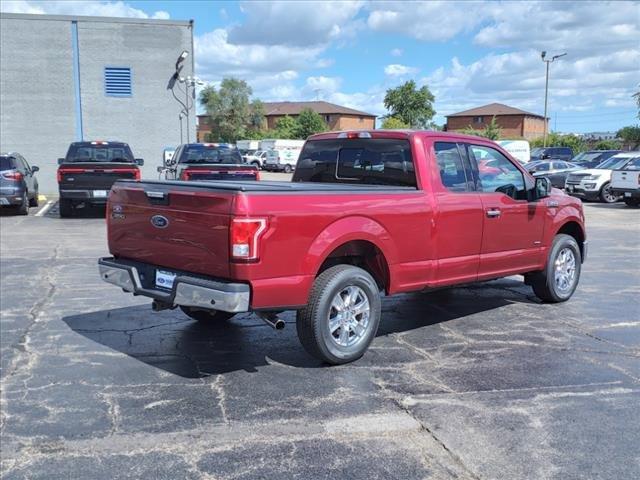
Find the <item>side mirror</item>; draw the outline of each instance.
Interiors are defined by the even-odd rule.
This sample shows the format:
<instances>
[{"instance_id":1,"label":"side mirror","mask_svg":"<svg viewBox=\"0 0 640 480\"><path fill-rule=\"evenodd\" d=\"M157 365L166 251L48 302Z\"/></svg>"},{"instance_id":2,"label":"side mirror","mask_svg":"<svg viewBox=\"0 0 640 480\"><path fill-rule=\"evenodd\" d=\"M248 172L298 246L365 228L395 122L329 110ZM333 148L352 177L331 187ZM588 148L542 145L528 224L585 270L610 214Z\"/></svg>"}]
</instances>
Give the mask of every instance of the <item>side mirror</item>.
<instances>
[{"instance_id":1,"label":"side mirror","mask_svg":"<svg viewBox=\"0 0 640 480\"><path fill-rule=\"evenodd\" d=\"M139 166L143 166L144 164L144 160L141 158L136 158L138 159L134 159L134 162Z\"/></svg>"},{"instance_id":2,"label":"side mirror","mask_svg":"<svg viewBox=\"0 0 640 480\"><path fill-rule=\"evenodd\" d=\"M166 167L162 166L158 166L157 168L157 172L160 173L162 173L166 171L167 169Z\"/></svg>"},{"instance_id":3,"label":"side mirror","mask_svg":"<svg viewBox=\"0 0 640 480\"><path fill-rule=\"evenodd\" d=\"M535 179L534 196L534 200L537 200L549 197L551 190L552 186L550 180L546 177L536 177Z\"/></svg>"},{"instance_id":4,"label":"side mirror","mask_svg":"<svg viewBox=\"0 0 640 480\"><path fill-rule=\"evenodd\" d=\"M32 165L31 168L31 172L34 173L38 172L40 170L38 166L34 165Z\"/></svg>"},{"instance_id":5,"label":"side mirror","mask_svg":"<svg viewBox=\"0 0 640 480\"><path fill-rule=\"evenodd\" d=\"M550 154L546 153L542 154L541 158L544 159L548 159L550 158Z\"/></svg>"},{"instance_id":6,"label":"side mirror","mask_svg":"<svg viewBox=\"0 0 640 480\"><path fill-rule=\"evenodd\" d=\"M63 158L58 158L58 165L62 165L63 164L65 159Z\"/></svg>"}]
</instances>

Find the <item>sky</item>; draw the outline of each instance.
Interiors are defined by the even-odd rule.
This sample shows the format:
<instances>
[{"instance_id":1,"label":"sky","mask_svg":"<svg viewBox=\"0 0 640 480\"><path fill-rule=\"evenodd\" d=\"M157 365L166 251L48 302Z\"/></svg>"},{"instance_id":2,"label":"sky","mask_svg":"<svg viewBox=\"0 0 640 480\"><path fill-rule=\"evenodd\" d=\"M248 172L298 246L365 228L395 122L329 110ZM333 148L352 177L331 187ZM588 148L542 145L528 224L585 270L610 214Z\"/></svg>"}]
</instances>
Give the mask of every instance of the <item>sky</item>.
<instances>
[{"instance_id":1,"label":"sky","mask_svg":"<svg viewBox=\"0 0 640 480\"><path fill-rule=\"evenodd\" d=\"M390 1L264 1L242 2L210 1L64 1L0 0L2 12L62 14L194 20L196 73L203 81L216 85L225 77L243 78L253 89L254 98L269 101L325 100L379 115L387 113L383 103L385 91L410 79L428 87L435 96L436 123L445 123L445 115L496 101L542 115L544 109L545 66L539 55L544 49L548 56L568 53L550 65L549 112L551 130L562 132L614 131L623 126L639 123L633 95L640 87L640 2L536 1L527 2L477 1L394 2Z\"/></svg>"}]
</instances>

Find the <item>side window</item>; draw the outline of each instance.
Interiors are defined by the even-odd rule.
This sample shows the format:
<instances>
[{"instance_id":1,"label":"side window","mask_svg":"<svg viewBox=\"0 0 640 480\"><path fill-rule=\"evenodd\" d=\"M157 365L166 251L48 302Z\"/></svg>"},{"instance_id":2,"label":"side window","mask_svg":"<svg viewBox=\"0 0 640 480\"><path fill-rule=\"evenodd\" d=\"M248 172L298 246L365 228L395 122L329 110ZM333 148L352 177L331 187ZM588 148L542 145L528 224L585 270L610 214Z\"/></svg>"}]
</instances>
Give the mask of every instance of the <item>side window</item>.
<instances>
[{"instance_id":1,"label":"side window","mask_svg":"<svg viewBox=\"0 0 640 480\"><path fill-rule=\"evenodd\" d=\"M449 190L455 192L463 192L468 191L467 180L463 163L458 147L456 143L440 142L436 142L434 146L441 180L443 185Z\"/></svg>"},{"instance_id":2,"label":"side window","mask_svg":"<svg viewBox=\"0 0 640 480\"><path fill-rule=\"evenodd\" d=\"M549 169L549 163L544 162L536 166L535 169L536 172L543 171L548 171Z\"/></svg>"},{"instance_id":3,"label":"side window","mask_svg":"<svg viewBox=\"0 0 640 480\"><path fill-rule=\"evenodd\" d=\"M25 162L21 156L16 154L15 159L16 169L20 171L21 172L26 173L27 169Z\"/></svg>"},{"instance_id":4,"label":"side window","mask_svg":"<svg viewBox=\"0 0 640 480\"><path fill-rule=\"evenodd\" d=\"M498 192L503 193L515 199L526 199L526 189L522 172L510 161L498 151L490 147L471 145L470 149L477 164L480 183L480 188L482 192Z\"/></svg>"}]
</instances>

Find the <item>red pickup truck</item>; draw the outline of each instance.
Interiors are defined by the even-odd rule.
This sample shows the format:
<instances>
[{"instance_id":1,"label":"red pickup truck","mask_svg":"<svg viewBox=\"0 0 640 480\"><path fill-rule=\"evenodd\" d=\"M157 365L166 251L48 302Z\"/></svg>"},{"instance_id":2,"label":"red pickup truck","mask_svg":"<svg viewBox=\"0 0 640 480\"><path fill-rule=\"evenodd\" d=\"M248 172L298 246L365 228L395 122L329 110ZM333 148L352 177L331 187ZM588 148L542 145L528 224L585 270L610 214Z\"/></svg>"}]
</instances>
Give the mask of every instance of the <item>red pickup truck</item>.
<instances>
[{"instance_id":1,"label":"red pickup truck","mask_svg":"<svg viewBox=\"0 0 640 480\"><path fill-rule=\"evenodd\" d=\"M342 364L361 357L375 336L381 316L381 295L472 283L521 273L540 299L559 303L572 297L588 250L581 202L552 187L546 178L535 179L495 143L482 138L441 132L377 130L373 131L324 133L310 137L304 146L291 182L198 182L118 181L111 190L107 212L108 240L112 257L99 259L101 278L134 294L152 297L154 310L179 307L190 317L204 321L224 320L239 312L253 311L277 329L285 325L277 314L285 310L297 310L297 335L309 353L331 364ZM491 169L482 169L490 158Z\"/></svg>"}]
</instances>

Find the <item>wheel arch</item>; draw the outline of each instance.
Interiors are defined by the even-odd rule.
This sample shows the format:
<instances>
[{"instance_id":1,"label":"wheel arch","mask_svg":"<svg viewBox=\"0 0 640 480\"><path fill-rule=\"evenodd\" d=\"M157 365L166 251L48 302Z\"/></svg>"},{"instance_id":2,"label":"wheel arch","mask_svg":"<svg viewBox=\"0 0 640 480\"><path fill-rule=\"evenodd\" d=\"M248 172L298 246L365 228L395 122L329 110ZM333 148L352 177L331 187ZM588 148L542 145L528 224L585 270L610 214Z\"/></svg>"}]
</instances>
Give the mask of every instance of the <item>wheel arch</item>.
<instances>
[{"instance_id":1,"label":"wheel arch","mask_svg":"<svg viewBox=\"0 0 640 480\"><path fill-rule=\"evenodd\" d=\"M559 234L565 234L570 236L574 238L578 245L580 250L581 258L584 260L586 235L581 225L578 221L574 220L568 220L559 227L555 232L554 237Z\"/></svg>"}]
</instances>

